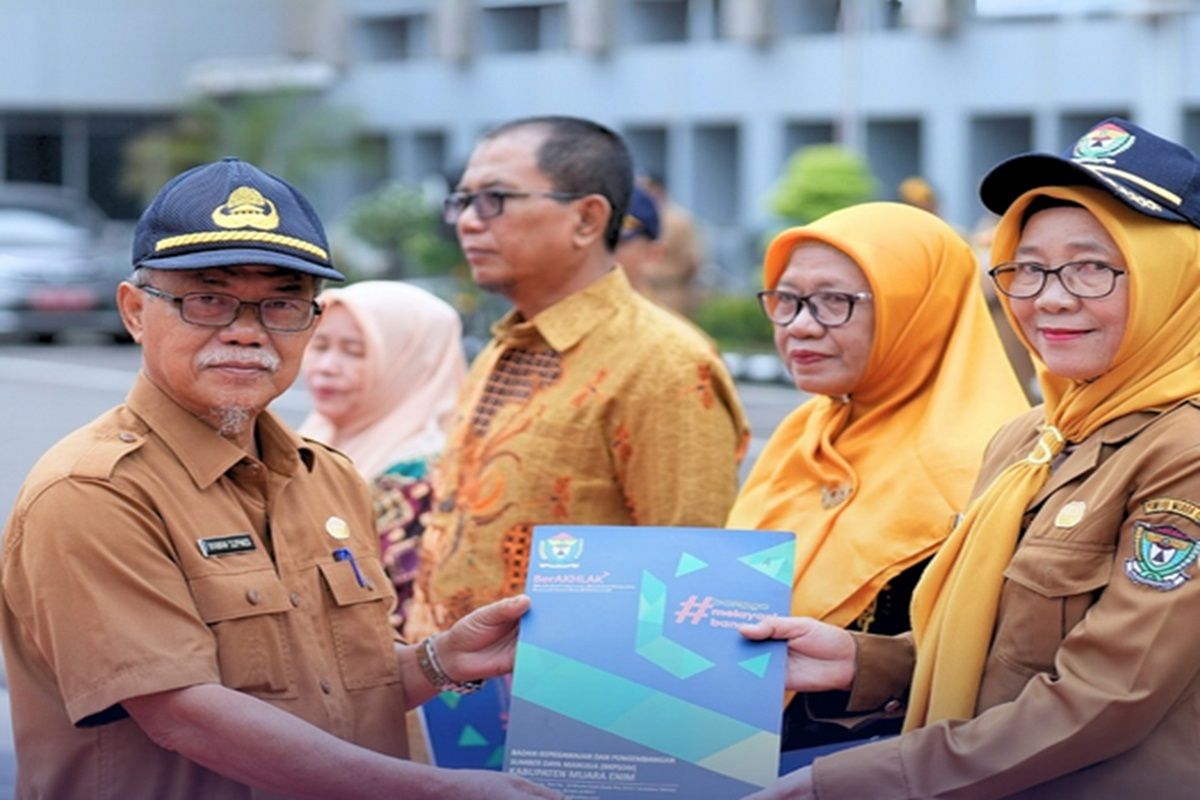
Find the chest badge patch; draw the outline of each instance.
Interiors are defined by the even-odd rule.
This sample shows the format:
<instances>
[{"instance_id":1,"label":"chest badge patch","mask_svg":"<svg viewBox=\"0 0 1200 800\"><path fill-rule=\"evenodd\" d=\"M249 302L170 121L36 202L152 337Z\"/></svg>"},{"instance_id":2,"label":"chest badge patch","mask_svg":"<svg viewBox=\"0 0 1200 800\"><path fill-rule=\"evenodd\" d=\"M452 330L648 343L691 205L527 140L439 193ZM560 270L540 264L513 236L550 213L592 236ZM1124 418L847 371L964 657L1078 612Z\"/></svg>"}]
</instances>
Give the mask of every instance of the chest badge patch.
<instances>
[{"instance_id":1,"label":"chest badge patch","mask_svg":"<svg viewBox=\"0 0 1200 800\"><path fill-rule=\"evenodd\" d=\"M325 523L325 529L328 534L335 539L340 540L344 540L349 538L350 532L348 524L342 519L336 516L330 516Z\"/></svg>"},{"instance_id":2,"label":"chest badge patch","mask_svg":"<svg viewBox=\"0 0 1200 800\"><path fill-rule=\"evenodd\" d=\"M1086 503L1083 501L1073 501L1064 505L1056 515L1054 523L1056 527L1065 528L1071 528L1076 526L1082 520L1086 510Z\"/></svg>"},{"instance_id":3,"label":"chest badge patch","mask_svg":"<svg viewBox=\"0 0 1200 800\"><path fill-rule=\"evenodd\" d=\"M1171 525L1154 525L1138 520L1134 525L1134 557L1125 560L1125 573L1132 581L1162 591L1170 591L1184 584L1191 576L1186 573L1198 559L1197 541L1187 536L1183 532Z\"/></svg>"},{"instance_id":4,"label":"chest badge patch","mask_svg":"<svg viewBox=\"0 0 1200 800\"><path fill-rule=\"evenodd\" d=\"M197 539L198 548L205 558L248 552L256 549L256 544L252 536L247 533Z\"/></svg>"}]
</instances>

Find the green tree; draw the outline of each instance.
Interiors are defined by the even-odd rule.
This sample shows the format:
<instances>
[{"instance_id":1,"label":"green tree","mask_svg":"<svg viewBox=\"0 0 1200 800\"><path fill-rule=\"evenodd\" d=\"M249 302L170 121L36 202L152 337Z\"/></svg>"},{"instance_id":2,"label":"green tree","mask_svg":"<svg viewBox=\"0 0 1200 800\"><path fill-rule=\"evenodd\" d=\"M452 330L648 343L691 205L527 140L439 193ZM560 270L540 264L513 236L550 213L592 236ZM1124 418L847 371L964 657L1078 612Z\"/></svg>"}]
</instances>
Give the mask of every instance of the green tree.
<instances>
[{"instance_id":1,"label":"green tree","mask_svg":"<svg viewBox=\"0 0 1200 800\"><path fill-rule=\"evenodd\" d=\"M357 160L364 157L355 133L358 119L354 113L320 105L318 96L302 90L278 90L267 92L241 94L218 98L202 97L190 101L175 118L132 139L124 150L120 186L148 202L167 180L186 169L233 154L303 186L317 170L337 160Z\"/></svg>"},{"instance_id":2,"label":"green tree","mask_svg":"<svg viewBox=\"0 0 1200 800\"><path fill-rule=\"evenodd\" d=\"M419 188L398 183L390 183L361 198L348 212L347 225L353 234L381 252L387 260L387 276L399 279L416 275L439 275L448 273L462 262L461 252L456 242L443 234L438 213L427 201Z\"/></svg>"},{"instance_id":3,"label":"green tree","mask_svg":"<svg viewBox=\"0 0 1200 800\"><path fill-rule=\"evenodd\" d=\"M772 210L791 223L807 224L835 210L873 199L877 190L877 181L859 156L837 145L814 145L799 150L791 156L770 200Z\"/></svg>"}]
</instances>

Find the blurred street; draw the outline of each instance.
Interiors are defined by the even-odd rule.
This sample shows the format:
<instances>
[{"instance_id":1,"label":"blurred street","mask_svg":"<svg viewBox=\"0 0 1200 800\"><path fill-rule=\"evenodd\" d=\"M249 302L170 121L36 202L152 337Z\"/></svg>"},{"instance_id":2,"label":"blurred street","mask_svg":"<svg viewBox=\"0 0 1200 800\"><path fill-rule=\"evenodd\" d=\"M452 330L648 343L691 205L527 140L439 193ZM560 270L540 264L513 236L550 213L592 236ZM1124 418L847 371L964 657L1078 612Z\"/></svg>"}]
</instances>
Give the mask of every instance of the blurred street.
<instances>
[{"instance_id":1,"label":"blurred street","mask_svg":"<svg viewBox=\"0 0 1200 800\"><path fill-rule=\"evenodd\" d=\"M0 396L5 397L5 413L0 421L0 439L7 443L0 457L0 506L6 519L23 479L38 457L59 438L123 400L139 365L140 351L136 346L100 344L88 339L68 340L56 345L0 344ZM776 384L739 384L739 390L749 416L754 438L742 472L744 476L776 424L802 400L796 389ZM0 800L12 797L15 772L6 686L0 689ZM291 424L298 424L310 406L304 388L296 386L276 401L273 407Z\"/></svg>"}]
</instances>

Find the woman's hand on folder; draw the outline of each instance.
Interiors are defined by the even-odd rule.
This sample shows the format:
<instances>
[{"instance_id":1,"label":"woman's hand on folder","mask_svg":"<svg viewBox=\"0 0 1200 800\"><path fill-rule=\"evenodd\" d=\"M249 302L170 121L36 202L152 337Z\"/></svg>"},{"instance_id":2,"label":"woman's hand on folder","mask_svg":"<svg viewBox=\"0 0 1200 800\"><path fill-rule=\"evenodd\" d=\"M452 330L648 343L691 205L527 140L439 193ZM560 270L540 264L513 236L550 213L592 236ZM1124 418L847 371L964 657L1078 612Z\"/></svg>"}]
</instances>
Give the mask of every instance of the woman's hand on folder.
<instances>
[{"instance_id":1,"label":"woman's hand on folder","mask_svg":"<svg viewBox=\"0 0 1200 800\"><path fill-rule=\"evenodd\" d=\"M785 681L787 690L807 692L850 689L856 670L856 647L852 635L844 629L806 617L768 617L758 622L739 626L740 633L751 640L784 639L788 644L788 661Z\"/></svg>"}]
</instances>

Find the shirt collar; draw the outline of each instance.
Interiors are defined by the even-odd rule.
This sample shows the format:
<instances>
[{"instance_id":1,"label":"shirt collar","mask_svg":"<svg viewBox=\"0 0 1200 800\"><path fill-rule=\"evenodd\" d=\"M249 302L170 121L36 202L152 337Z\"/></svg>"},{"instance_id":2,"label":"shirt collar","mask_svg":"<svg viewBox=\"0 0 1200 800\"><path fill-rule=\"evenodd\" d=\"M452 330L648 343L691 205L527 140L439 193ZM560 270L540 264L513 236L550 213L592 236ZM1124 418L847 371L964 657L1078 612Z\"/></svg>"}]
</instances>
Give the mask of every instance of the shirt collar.
<instances>
[{"instance_id":1,"label":"shirt collar","mask_svg":"<svg viewBox=\"0 0 1200 800\"><path fill-rule=\"evenodd\" d=\"M248 455L244 451L220 435L210 426L180 406L150 380L142 371L138 375L125 403L164 443L201 489L208 488L222 475ZM312 449L269 410L258 415L256 422L263 463L271 470L286 475L293 475L302 462L310 472L314 463Z\"/></svg>"},{"instance_id":2,"label":"shirt collar","mask_svg":"<svg viewBox=\"0 0 1200 800\"><path fill-rule=\"evenodd\" d=\"M531 343L540 337L556 351L565 352L574 346L599 324L627 302L634 292L620 266L613 269L581 290L561 300L527 320L516 310L509 312L492 327L492 333L502 346L516 346Z\"/></svg>"}]
</instances>

